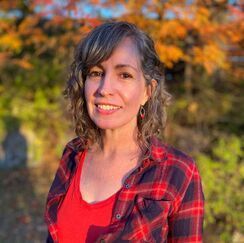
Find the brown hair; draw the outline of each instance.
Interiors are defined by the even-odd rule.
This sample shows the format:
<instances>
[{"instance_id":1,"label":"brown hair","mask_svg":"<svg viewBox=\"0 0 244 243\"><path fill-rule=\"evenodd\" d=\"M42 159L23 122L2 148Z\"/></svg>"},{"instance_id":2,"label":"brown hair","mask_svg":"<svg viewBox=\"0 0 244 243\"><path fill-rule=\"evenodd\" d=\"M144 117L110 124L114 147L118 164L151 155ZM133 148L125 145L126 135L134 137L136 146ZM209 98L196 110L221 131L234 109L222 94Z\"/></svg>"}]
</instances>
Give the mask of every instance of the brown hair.
<instances>
[{"instance_id":1,"label":"brown hair","mask_svg":"<svg viewBox=\"0 0 244 243\"><path fill-rule=\"evenodd\" d=\"M166 120L166 113L165 108L171 96L166 91L165 87L164 72L164 67L155 50L154 43L152 39L145 33L139 29L133 24L126 22L108 22L110 23L105 23L95 28L80 41L75 52L74 60L71 66L71 71L64 94L69 99L71 112L75 123L75 131L85 145L87 141L92 144L96 142L100 142L101 136L101 130L93 123L88 114L84 92L84 85L89 69L109 58L116 47L124 38L128 37L132 39L138 49L141 67L143 73L146 81L146 85L149 85L153 79L157 81L157 85L149 100L144 104L145 116L142 120L138 113L138 142L141 147L148 147L150 137L155 136L162 136Z\"/></svg>"}]
</instances>

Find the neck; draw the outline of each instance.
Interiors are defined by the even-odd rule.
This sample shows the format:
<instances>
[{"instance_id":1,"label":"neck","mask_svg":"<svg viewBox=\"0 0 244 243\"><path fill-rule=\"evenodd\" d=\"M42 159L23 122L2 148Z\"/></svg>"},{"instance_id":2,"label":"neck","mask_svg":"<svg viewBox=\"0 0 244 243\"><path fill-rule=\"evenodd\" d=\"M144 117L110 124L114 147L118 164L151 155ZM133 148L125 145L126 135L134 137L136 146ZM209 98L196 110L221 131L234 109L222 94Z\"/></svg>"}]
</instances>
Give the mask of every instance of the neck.
<instances>
[{"instance_id":1,"label":"neck","mask_svg":"<svg viewBox=\"0 0 244 243\"><path fill-rule=\"evenodd\" d=\"M140 150L137 140L137 134L138 130L136 126L134 129L123 130L123 131L117 129L115 130L103 130L101 134L102 135L101 146L96 145L95 147L94 147L96 151L100 153L105 157L113 157L118 155L138 154Z\"/></svg>"}]
</instances>

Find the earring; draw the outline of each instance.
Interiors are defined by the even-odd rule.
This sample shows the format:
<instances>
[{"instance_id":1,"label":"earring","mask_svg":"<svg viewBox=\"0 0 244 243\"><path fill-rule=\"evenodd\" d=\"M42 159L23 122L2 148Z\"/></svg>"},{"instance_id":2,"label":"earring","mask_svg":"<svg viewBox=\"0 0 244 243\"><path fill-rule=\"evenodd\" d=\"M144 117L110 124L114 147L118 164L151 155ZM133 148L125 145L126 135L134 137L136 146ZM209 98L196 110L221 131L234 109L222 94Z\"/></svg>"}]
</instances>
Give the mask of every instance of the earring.
<instances>
[{"instance_id":1,"label":"earring","mask_svg":"<svg viewBox=\"0 0 244 243\"><path fill-rule=\"evenodd\" d=\"M139 113L142 120L145 116L145 110L143 106L141 104L139 111Z\"/></svg>"}]
</instances>

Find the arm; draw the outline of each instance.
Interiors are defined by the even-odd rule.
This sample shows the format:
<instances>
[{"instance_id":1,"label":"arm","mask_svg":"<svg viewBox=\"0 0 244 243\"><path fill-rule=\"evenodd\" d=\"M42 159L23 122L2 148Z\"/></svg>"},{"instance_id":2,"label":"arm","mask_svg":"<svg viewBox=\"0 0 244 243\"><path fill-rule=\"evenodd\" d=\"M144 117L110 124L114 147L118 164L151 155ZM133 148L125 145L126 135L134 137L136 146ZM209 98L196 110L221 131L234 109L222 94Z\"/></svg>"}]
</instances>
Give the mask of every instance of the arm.
<instances>
[{"instance_id":1,"label":"arm","mask_svg":"<svg viewBox=\"0 0 244 243\"><path fill-rule=\"evenodd\" d=\"M178 209L169 219L169 226L168 243L198 243L202 242L203 225L204 203L204 196L202 190L201 182L200 178L199 173L196 167L194 167L193 174L189 184L187 187L184 195Z\"/></svg>"}]
</instances>

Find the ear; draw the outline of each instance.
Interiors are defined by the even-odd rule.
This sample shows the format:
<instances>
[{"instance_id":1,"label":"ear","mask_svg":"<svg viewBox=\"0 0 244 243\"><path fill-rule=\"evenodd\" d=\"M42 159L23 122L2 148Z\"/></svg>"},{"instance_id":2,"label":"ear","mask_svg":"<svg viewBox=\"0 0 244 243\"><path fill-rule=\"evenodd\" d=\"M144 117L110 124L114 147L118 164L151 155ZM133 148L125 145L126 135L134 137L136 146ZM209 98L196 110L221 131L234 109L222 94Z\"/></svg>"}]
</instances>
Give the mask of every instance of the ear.
<instances>
[{"instance_id":1,"label":"ear","mask_svg":"<svg viewBox=\"0 0 244 243\"><path fill-rule=\"evenodd\" d=\"M152 79L149 85L146 86L146 91L145 98L143 104L143 105L149 100L156 89L157 85L157 81L154 79Z\"/></svg>"}]
</instances>

